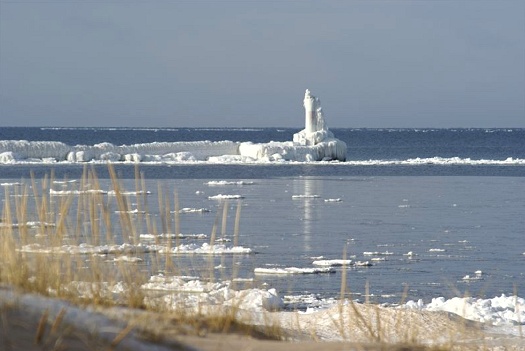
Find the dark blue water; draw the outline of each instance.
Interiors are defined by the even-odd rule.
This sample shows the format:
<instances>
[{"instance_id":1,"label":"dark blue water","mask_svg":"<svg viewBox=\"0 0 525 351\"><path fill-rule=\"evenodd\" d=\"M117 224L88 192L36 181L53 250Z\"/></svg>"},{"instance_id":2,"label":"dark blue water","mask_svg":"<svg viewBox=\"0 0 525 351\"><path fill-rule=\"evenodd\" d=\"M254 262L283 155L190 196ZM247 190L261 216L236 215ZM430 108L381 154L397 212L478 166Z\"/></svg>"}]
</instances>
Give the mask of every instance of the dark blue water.
<instances>
[{"instance_id":1,"label":"dark blue water","mask_svg":"<svg viewBox=\"0 0 525 351\"><path fill-rule=\"evenodd\" d=\"M348 145L347 161L382 160L401 160L438 157L446 158L457 157L464 159L485 160L525 159L525 129L332 129L334 135ZM419 175L448 176L454 175L469 176L525 176L525 166L461 165L436 165L432 164L412 166L400 165L375 165L344 167L339 165L295 164L285 165L163 165L155 166L142 164L141 169L150 179L179 178L209 178L210 174L225 178L263 178L289 176L341 176L352 175L356 176L387 175L415 176ZM2 127L0 131L0 140L60 141L70 145L84 144L89 145L106 142L118 145L158 142L195 141L207 140L214 141L228 140L242 142L290 141L298 129L287 128L225 129L183 128L178 129L156 128L42 128ZM39 176L45 174L53 166L43 165L16 165L5 167L0 165L0 171L6 177L27 176L29 168ZM68 174L77 176L82 173L83 165L55 166L56 177L63 177ZM118 164L117 168L121 177L134 178L134 166ZM107 171L104 166L97 166L100 177L107 177Z\"/></svg>"}]
</instances>

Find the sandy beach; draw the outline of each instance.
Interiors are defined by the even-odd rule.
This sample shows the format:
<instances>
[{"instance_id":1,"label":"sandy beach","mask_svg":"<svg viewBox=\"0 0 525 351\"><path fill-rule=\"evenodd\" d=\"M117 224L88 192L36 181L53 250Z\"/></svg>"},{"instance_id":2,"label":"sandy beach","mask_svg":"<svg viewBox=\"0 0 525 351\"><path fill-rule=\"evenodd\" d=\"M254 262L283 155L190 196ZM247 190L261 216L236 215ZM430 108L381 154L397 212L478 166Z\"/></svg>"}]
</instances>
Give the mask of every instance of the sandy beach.
<instances>
[{"instance_id":1,"label":"sandy beach","mask_svg":"<svg viewBox=\"0 0 525 351\"><path fill-rule=\"evenodd\" d=\"M289 341L268 340L260 328L247 329L234 325L224 332L210 331L205 322L181 323L175 314L150 312L120 307L99 307L85 306L81 308L63 301L32 294L24 294L4 286L0 292L0 344L3 350L201 350L205 351L220 350L366 350L415 350L432 349L433 345L447 345L450 349L467 350L523 350L523 338L492 334L481 324L467 321L453 314L415 311L397 311L390 309L378 309L372 305L356 304L355 313L370 319L368 324L373 330L348 320L339 321L348 324L343 328L347 336L344 342L321 342L316 340L316 334L322 334L322 330L315 330L315 325L306 325L298 314L294 319L297 329L293 330L291 324L283 323L281 332ZM374 341L367 333L375 334L381 337ZM396 339L400 342L383 342ZM417 339L424 342L408 342ZM399 326L400 317L404 324ZM352 318L349 311L347 318ZM334 320L334 327L339 323Z\"/></svg>"}]
</instances>

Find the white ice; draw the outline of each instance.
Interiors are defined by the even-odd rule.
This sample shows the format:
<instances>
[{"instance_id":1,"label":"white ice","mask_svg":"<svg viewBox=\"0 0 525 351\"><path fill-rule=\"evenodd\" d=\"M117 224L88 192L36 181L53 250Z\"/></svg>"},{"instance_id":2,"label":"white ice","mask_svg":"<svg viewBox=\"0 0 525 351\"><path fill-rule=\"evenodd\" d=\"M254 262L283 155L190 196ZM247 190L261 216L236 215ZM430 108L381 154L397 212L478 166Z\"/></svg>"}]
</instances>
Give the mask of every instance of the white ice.
<instances>
[{"instance_id":1,"label":"white ice","mask_svg":"<svg viewBox=\"0 0 525 351\"><path fill-rule=\"evenodd\" d=\"M332 267L314 268L306 268L288 267L283 268L255 268L254 271L255 274L264 275L283 275L306 274L312 274L331 273L335 273L335 271Z\"/></svg>"},{"instance_id":2,"label":"white ice","mask_svg":"<svg viewBox=\"0 0 525 351\"><path fill-rule=\"evenodd\" d=\"M237 194L217 194L219 195L209 196L208 199L222 200L227 199L240 199L244 198L244 196Z\"/></svg>"},{"instance_id":3,"label":"white ice","mask_svg":"<svg viewBox=\"0 0 525 351\"><path fill-rule=\"evenodd\" d=\"M270 317L283 327L293 320L311 328L315 329L320 340L340 340L342 337L338 328L333 328L333 321L340 320L341 306L349 306L349 300L339 301L335 298L321 299L313 295L287 295L283 297L274 289L251 288L247 289L234 289L231 281L201 281L198 277L168 276L161 274L149 277L149 281L140 286L146 295L145 304L162 308L168 311L175 311L181 308L193 308L200 313L218 311L212 308L225 308L234 306L236 310L249 313L251 322L265 318L263 312L281 310L285 305L306 308L306 312L279 312ZM468 297L462 298L457 297L447 300L442 297L432 299L427 305L421 300L408 302L399 306L380 306L387 313L402 309L433 312L446 312L458 315L466 319L484 323L499 333L519 336L519 327L525 325L525 299L515 296L502 296L486 299ZM100 283L95 291L101 291L107 294L122 294L129 288L122 282L115 283ZM68 290L86 298L94 291L92 283L82 282L73 282L68 285ZM238 279L239 282L253 283L252 279ZM430 316L426 315L426 322L432 323ZM444 315L437 313L436 318Z\"/></svg>"},{"instance_id":4,"label":"white ice","mask_svg":"<svg viewBox=\"0 0 525 351\"><path fill-rule=\"evenodd\" d=\"M500 326L504 325L513 326L525 325L525 299L515 296L507 296L503 295L489 299L484 299L469 297L457 297L447 300L443 297L435 298L428 304L424 304L422 300L414 301L409 301L402 307L433 311L444 311L456 314L470 320L486 323L495 326Z\"/></svg>"},{"instance_id":5,"label":"white ice","mask_svg":"<svg viewBox=\"0 0 525 351\"><path fill-rule=\"evenodd\" d=\"M174 247L170 247L162 245L127 244L115 245L94 245L86 244L57 246L53 247L45 246L36 243L22 246L19 250L20 252L46 254L106 254L104 255L113 254L117 255L128 254L152 253L171 254L200 255L248 254L252 254L252 249L240 246L229 247L222 244L211 245L207 243L199 245L193 243L189 244L181 244Z\"/></svg>"},{"instance_id":6,"label":"white ice","mask_svg":"<svg viewBox=\"0 0 525 351\"><path fill-rule=\"evenodd\" d=\"M221 180L219 181L210 181L205 183L206 185L211 186L217 186L236 185L252 185L255 183L251 181L231 181Z\"/></svg>"}]
</instances>

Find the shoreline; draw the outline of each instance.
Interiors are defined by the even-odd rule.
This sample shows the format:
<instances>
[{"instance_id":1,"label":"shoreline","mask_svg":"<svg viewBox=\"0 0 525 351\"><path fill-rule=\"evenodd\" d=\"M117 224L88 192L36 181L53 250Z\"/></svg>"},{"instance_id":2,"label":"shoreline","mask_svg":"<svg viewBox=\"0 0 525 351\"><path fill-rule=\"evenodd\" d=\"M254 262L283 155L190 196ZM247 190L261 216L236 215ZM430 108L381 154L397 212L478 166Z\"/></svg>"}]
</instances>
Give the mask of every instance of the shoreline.
<instances>
[{"instance_id":1,"label":"shoreline","mask_svg":"<svg viewBox=\"0 0 525 351\"><path fill-rule=\"evenodd\" d=\"M173 313L160 313L124 307L85 306L80 307L63 300L45 297L35 294L21 292L5 284L0 289L0 315L1 325L0 344L7 350L50 350L54 349L83 350L103 349L140 351L145 350L197 350L206 351L226 349L241 350L318 350L321 345L323 350L430 350L434 347L450 346L449 350L519 350L525 342L523 337L490 333L485 325L467 320L451 313L385 309L379 309L374 305L356 304L359 314L381 322L383 326L376 330L386 338L390 332L406 333L398 336L399 342L385 342L379 337L375 342L365 335L363 327L347 325L348 341L319 341L312 331L315 326L302 323L299 315L296 322L300 330L292 331L293 324L281 321L282 332L289 338L294 337L294 341L270 340L264 337L264 326L255 326L249 331L233 326L225 332L211 331L203 324L180 323ZM390 330L389 323L405 323ZM269 312L269 316L279 313L288 313L291 318L293 312ZM419 341L411 342L410 334ZM427 339L420 339L423 334Z\"/></svg>"}]
</instances>

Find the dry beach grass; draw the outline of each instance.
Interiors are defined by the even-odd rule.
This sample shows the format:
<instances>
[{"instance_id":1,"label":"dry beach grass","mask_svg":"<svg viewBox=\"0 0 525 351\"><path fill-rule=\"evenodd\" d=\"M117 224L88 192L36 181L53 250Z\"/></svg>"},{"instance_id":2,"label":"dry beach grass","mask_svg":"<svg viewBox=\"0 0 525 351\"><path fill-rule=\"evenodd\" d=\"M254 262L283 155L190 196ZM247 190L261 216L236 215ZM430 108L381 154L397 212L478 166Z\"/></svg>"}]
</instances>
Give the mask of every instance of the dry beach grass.
<instances>
[{"instance_id":1,"label":"dry beach grass","mask_svg":"<svg viewBox=\"0 0 525 351\"><path fill-rule=\"evenodd\" d=\"M88 350L99 349L144 350L148 349L255 350L447 350L523 350L522 339L489 335L482 326L448 313L436 313L387 308L374 304L341 303L324 312L319 312L314 319L303 314L291 312L266 312L256 316L240 308L241 303L228 307L207 308L196 312L183 306L167 312L162 305L147 303L146 294L140 287L150 278L141 266L119 261L109 265L94 256L62 253L34 254L21 250L25 245L39 244L43 247L77 246L83 243L94 245L124 243L139 244L139 229L145 224L150 233L181 233L177 194L169 195L159 186L157 202L162 211L159 224L149 214L144 180L137 167L135 183L136 212L131 216L131 204L113 168L109 166L113 197L105 196L94 171L86 168L77 188L90 190L65 193L61 196L50 197L53 175L37 181L33 176L28 184L5 190L0 230L0 281L3 285L0 295L0 348L7 350ZM186 272L173 254L149 253L152 257L149 270L177 274ZM221 223L220 235L224 235L227 212L227 206L219 207L210 237L210 245L214 244ZM169 247L180 245L179 239L156 238L156 243ZM234 244L238 241L240 210L239 205L235 215ZM119 294L108 293L107 285L120 284L125 287ZM333 334L335 329L340 336L341 342L320 342ZM346 297L348 288L342 273L341 297ZM116 206L119 216L118 224L112 217ZM82 282L83 290L71 288L78 282Z\"/></svg>"}]
</instances>

